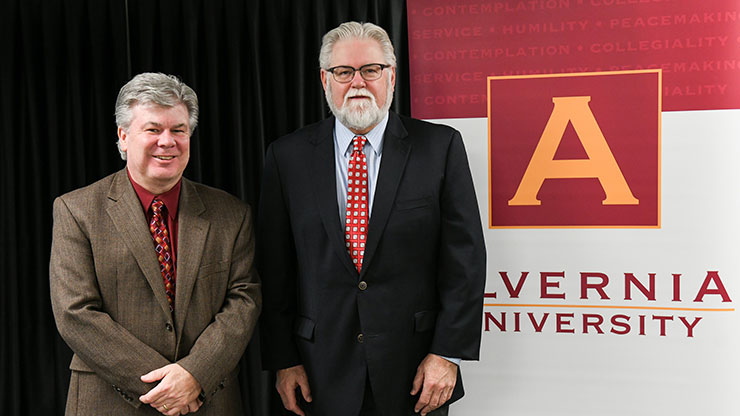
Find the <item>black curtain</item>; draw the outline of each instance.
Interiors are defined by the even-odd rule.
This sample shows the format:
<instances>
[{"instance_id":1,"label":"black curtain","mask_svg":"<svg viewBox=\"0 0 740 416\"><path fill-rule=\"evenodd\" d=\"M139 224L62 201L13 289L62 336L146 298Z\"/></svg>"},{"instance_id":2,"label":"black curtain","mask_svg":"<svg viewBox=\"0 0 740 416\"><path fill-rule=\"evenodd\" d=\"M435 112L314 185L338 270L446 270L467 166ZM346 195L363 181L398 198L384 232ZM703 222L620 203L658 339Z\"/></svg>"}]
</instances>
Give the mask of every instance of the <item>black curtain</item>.
<instances>
[{"instance_id":1,"label":"black curtain","mask_svg":"<svg viewBox=\"0 0 740 416\"><path fill-rule=\"evenodd\" d=\"M329 115L319 80L318 55L322 34L346 20L371 21L388 30L398 57L397 83L393 109L403 114L410 114L406 4L401 0L0 0L0 272L0 415L63 415L68 383L71 352L58 335L51 312L48 285L52 200L57 196L90 183L123 167L116 148L114 101L120 87L138 72L155 71L178 75L199 94L201 117L191 145L191 160L185 174L188 178L221 188L256 206L264 153L268 144L283 135ZM273 375L259 369L259 341L256 333L240 365L243 394L247 415L283 414L274 389Z\"/></svg>"}]
</instances>

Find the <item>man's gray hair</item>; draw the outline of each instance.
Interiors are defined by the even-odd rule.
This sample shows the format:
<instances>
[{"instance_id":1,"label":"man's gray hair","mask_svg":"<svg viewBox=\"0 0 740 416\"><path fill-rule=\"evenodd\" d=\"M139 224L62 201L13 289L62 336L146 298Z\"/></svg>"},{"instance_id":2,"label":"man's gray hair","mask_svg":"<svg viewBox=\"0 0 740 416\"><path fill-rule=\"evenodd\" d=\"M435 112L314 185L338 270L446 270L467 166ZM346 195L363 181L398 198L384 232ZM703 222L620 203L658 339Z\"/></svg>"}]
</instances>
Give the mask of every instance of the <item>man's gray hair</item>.
<instances>
[{"instance_id":1,"label":"man's gray hair","mask_svg":"<svg viewBox=\"0 0 740 416\"><path fill-rule=\"evenodd\" d=\"M385 59L385 63L394 67L396 66L396 59L393 46L386 31L381 27L371 23L361 23L352 21L346 22L326 33L323 37L319 57L319 63L321 68L326 69L330 67L331 54L335 43L341 40L354 39L370 39L375 40L379 43Z\"/></svg>"},{"instance_id":2,"label":"man's gray hair","mask_svg":"<svg viewBox=\"0 0 740 416\"><path fill-rule=\"evenodd\" d=\"M153 104L165 107L172 107L182 103L187 107L189 117L190 132L191 136L197 125L199 112L197 95L192 89L175 76L161 73L142 73L135 76L120 89L115 106L115 115L117 126L128 132L133 116L132 106L139 105ZM126 161L126 153L122 151L119 138L118 147L122 159Z\"/></svg>"}]
</instances>

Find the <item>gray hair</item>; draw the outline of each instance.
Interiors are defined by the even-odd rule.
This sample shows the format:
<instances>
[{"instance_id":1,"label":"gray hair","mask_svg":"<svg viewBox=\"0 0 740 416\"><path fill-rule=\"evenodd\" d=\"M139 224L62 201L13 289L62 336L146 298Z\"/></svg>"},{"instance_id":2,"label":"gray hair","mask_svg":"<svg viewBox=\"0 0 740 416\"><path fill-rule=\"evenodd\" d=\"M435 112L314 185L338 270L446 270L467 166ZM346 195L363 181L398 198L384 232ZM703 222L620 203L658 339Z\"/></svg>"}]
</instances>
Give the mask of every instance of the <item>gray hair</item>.
<instances>
[{"instance_id":1,"label":"gray hair","mask_svg":"<svg viewBox=\"0 0 740 416\"><path fill-rule=\"evenodd\" d=\"M117 126L125 131L129 129L133 116L132 108L136 105L154 104L165 107L171 107L181 104L185 105L189 114L190 135L195 129L198 122L199 109L197 95L192 89L175 76L161 73L142 73L135 76L120 89L115 106L115 115ZM119 138L118 147L122 159L126 161L126 153L121 150L121 144Z\"/></svg>"},{"instance_id":2,"label":"gray hair","mask_svg":"<svg viewBox=\"0 0 740 416\"><path fill-rule=\"evenodd\" d=\"M386 31L382 28L372 23L361 23L353 21L346 22L326 33L323 37L319 57L319 63L321 68L326 69L330 68L330 61L333 48L337 41L350 39L371 39L378 42L388 64L394 67L396 66L396 59L393 46Z\"/></svg>"}]
</instances>

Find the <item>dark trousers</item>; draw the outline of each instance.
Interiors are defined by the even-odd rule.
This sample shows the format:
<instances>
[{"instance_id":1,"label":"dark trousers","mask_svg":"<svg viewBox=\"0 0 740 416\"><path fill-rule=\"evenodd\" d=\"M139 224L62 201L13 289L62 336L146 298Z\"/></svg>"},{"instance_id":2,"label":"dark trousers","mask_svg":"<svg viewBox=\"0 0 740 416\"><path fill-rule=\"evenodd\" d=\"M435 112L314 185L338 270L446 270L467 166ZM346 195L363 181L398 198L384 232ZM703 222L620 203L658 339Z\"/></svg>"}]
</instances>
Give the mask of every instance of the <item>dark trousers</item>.
<instances>
[{"instance_id":1,"label":"dark trousers","mask_svg":"<svg viewBox=\"0 0 740 416\"><path fill-rule=\"evenodd\" d=\"M387 415L383 414L377 409L369 380L366 380L363 402L358 416L405 416L407 415ZM304 411L307 416L320 416L314 414L311 404L302 400L301 392L296 391L296 396L299 402L299 405ZM430 413L426 416L448 416L449 406L445 405ZM283 409L285 415L293 415L293 413ZM410 411L407 416L418 415L420 415L411 411Z\"/></svg>"},{"instance_id":2,"label":"dark trousers","mask_svg":"<svg viewBox=\"0 0 740 416\"><path fill-rule=\"evenodd\" d=\"M365 388L365 392L361 409L360 410L359 416L397 416L395 415L384 415L379 412L376 407L374 398L369 380L366 380ZM448 416L449 405L444 405L430 413L426 416ZM418 415L412 412L408 415Z\"/></svg>"}]
</instances>

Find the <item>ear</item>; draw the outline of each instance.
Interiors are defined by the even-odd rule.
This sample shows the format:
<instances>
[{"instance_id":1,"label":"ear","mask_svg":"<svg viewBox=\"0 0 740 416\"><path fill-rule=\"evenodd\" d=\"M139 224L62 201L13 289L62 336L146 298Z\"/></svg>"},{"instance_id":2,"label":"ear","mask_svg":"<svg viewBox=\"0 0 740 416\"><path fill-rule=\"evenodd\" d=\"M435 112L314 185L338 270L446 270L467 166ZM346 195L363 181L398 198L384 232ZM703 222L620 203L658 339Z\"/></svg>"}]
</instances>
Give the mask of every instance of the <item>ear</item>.
<instances>
[{"instance_id":1,"label":"ear","mask_svg":"<svg viewBox=\"0 0 740 416\"><path fill-rule=\"evenodd\" d=\"M328 80L327 71L322 68L320 71L320 74L322 86L324 90L325 92L327 88L326 82L327 84Z\"/></svg>"},{"instance_id":2,"label":"ear","mask_svg":"<svg viewBox=\"0 0 740 416\"><path fill-rule=\"evenodd\" d=\"M118 127L117 134L120 141L120 146L122 151L127 151L127 133L122 127Z\"/></svg>"},{"instance_id":3,"label":"ear","mask_svg":"<svg viewBox=\"0 0 740 416\"><path fill-rule=\"evenodd\" d=\"M393 88L394 92L395 90L396 70L396 68L394 67L392 67L390 68L391 72L391 84Z\"/></svg>"}]
</instances>

